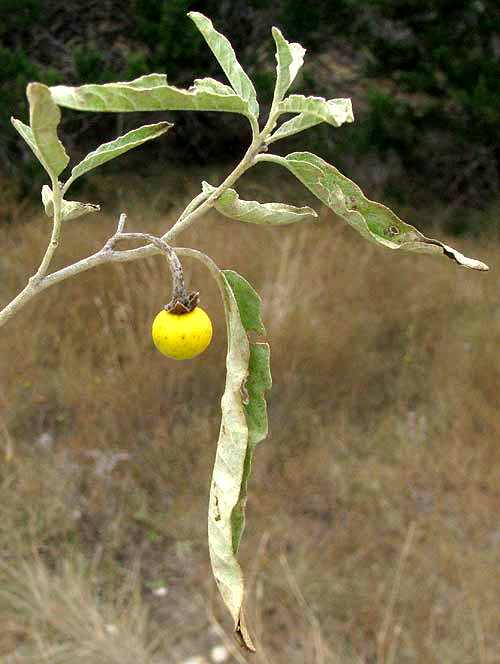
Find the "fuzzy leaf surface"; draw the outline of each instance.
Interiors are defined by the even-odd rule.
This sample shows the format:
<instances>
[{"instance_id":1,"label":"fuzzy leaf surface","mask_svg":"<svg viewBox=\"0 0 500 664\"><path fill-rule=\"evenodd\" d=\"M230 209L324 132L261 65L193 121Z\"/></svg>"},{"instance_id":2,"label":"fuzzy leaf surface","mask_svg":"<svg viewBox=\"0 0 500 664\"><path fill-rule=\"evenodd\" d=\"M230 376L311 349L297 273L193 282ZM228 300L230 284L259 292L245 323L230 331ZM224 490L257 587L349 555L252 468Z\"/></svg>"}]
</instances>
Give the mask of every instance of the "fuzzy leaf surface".
<instances>
[{"instance_id":1,"label":"fuzzy leaf surface","mask_svg":"<svg viewBox=\"0 0 500 664\"><path fill-rule=\"evenodd\" d=\"M266 143L269 144L275 141L288 137L312 127L318 125L323 121L316 116L310 115L302 113L282 123L276 131L272 135L267 138Z\"/></svg>"},{"instance_id":2,"label":"fuzzy leaf surface","mask_svg":"<svg viewBox=\"0 0 500 664\"><path fill-rule=\"evenodd\" d=\"M161 122L156 124L148 125L132 130L124 135L112 141L105 143L89 154L78 164L72 170L70 179L72 182L85 173L150 140L159 137L171 128L173 124L166 122Z\"/></svg>"},{"instance_id":3,"label":"fuzzy leaf surface","mask_svg":"<svg viewBox=\"0 0 500 664\"><path fill-rule=\"evenodd\" d=\"M292 113L303 114L314 117L320 122L325 122L334 126L338 127L345 123L353 122L354 118L352 110L352 106L350 98L346 98L327 100L321 97L307 96L294 94L287 97L279 104L278 109L281 113Z\"/></svg>"},{"instance_id":4,"label":"fuzzy leaf surface","mask_svg":"<svg viewBox=\"0 0 500 664\"><path fill-rule=\"evenodd\" d=\"M36 144L35 139L31 127L25 124L21 121L15 118L11 117L11 123L21 136L28 145L34 154L41 163L42 161L42 157L40 153Z\"/></svg>"},{"instance_id":5,"label":"fuzzy leaf surface","mask_svg":"<svg viewBox=\"0 0 500 664\"><path fill-rule=\"evenodd\" d=\"M61 221L67 221L72 220L91 213L100 211L100 206L95 204L85 203L74 201L67 201L63 199L61 203ZM51 189L48 185L44 185L41 192L43 205L46 213L48 217L52 218L54 213L53 200L53 194Z\"/></svg>"},{"instance_id":6,"label":"fuzzy leaf surface","mask_svg":"<svg viewBox=\"0 0 500 664\"><path fill-rule=\"evenodd\" d=\"M248 443L243 472L239 501L233 512L233 549L237 553L245 525L245 509L248 481L251 472L254 450L256 445L267 437L268 431L267 405L265 398L265 394L272 386L270 367L270 349L268 343L252 342L250 346L249 373L245 386L246 394L244 407L249 434Z\"/></svg>"},{"instance_id":7,"label":"fuzzy leaf surface","mask_svg":"<svg viewBox=\"0 0 500 664\"><path fill-rule=\"evenodd\" d=\"M306 152L296 152L279 161L294 174L306 187L326 205L351 225L368 240L385 246L392 249L399 249L424 253L444 255L465 267L482 271L490 269L485 263L465 256L456 250L437 240L428 238L413 226L404 222L391 210L382 204L367 199L358 185L343 175L333 166L316 155Z\"/></svg>"},{"instance_id":8,"label":"fuzzy leaf surface","mask_svg":"<svg viewBox=\"0 0 500 664\"><path fill-rule=\"evenodd\" d=\"M276 46L277 74L276 78L275 97L276 101L281 101L295 78L300 68L302 67L306 50L298 43L289 43L283 36L281 32L277 27L272 27L272 33Z\"/></svg>"},{"instance_id":9,"label":"fuzzy leaf surface","mask_svg":"<svg viewBox=\"0 0 500 664\"><path fill-rule=\"evenodd\" d=\"M216 92L214 85L205 79L197 79L189 90L178 88L167 84L166 75L152 74L129 82L84 85L76 87L56 86L50 88L53 99L58 105L82 111L115 112L184 110L191 111L214 111L239 113L248 116L250 112L248 102L235 93L229 94L220 87ZM142 87L147 84L151 87Z\"/></svg>"},{"instance_id":10,"label":"fuzzy leaf surface","mask_svg":"<svg viewBox=\"0 0 500 664\"><path fill-rule=\"evenodd\" d=\"M60 122L61 116L60 110L51 98L50 88L40 83L30 83L27 88L27 94L30 110L30 125L34 142L37 150L35 154L39 159L47 172L52 178L57 178L67 165L70 160L57 134L57 128Z\"/></svg>"},{"instance_id":11,"label":"fuzzy leaf surface","mask_svg":"<svg viewBox=\"0 0 500 664\"><path fill-rule=\"evenodd\" d=\"M206 77L202 79L195 79L194 84L196 89L221 95L234 95L234 90L229 86L217 80L210 77Z\"/></svg>"},{"instance_id":12,"label":"fuzzy leaf surface","mask_svg":"<svg viewBox=\"0 0 500 664\"><path fill-rule=\"evenodd\" d=\"M257 101L256 92L252 82L241 66L237 59L234 51L228 39L214 28L211 20L199 12L193 11L188 13L189 18L193 21L215 56L234 90L241 98L247 101L251 113L257 118L259 111L259 106Z\"/></svg>"},{"instance_id":13,"label":"fuzzy leaf surface","mask_svg":"<svg viewBox=\"0 0 500 664\"><path fill-rule=\"evenodd\" d=\"M228 217L242 222L258 224L273 225L283 225L311 219L317 217L316 211L309 207L296 207L291 205L280 203L260 203L256 201L248 201L240 199L238 193L233 189L227 189L217 200L214 207L222 214ZM202 185L204 193L211 194L216 188L203 181Z\"/></svg>"},{"instance_id":14,"label":"fuzzy leaf surface","mask_svg":"<svg viewBox=\"0 0 500 664\"><path fill-rule=\"evenodd\" d=\"M248 650L254 650L243 613L244 585L243 573L237 559L237 552L244 524L244 504L252 451L257 441L262 439L267 431L267 420L263 422L264 412L259 397L262 382L269 383L269 353L254 351L253 346L268 346L264 344L250 344L247 334L249 330L264 332L260 311L260 299L249 283L234 271L218 271L215 275L224 300L228 336L228 346L226 362L227 372L225 390L221 401L222 417L210 492L208 522L209 549L213 573L223 599L233 618L236 632Z\"/></svg>"}]
</instances>

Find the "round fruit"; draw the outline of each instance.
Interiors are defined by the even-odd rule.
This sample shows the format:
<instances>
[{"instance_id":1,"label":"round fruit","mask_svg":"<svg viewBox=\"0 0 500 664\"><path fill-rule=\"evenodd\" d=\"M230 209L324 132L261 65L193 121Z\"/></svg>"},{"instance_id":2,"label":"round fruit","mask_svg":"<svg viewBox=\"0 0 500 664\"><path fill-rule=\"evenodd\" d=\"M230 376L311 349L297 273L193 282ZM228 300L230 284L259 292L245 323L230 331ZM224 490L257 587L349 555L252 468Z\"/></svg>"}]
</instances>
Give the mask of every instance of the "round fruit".
<instances>
[{"instance_id":1,"label":"round fruit","mask_svg":"<svg viewBox=\"0 0 500 664\"><path fill-rule=\"evenodd\" d=\"M197 306L189 313L176 314L163 310L158 313L153 322L152 329L152 338L157 349L163 354L171 358L178 360L191 359L203 352L209 346L212 336L212 325L209 317L204 310Z\"/></svg>"}]
</instances>

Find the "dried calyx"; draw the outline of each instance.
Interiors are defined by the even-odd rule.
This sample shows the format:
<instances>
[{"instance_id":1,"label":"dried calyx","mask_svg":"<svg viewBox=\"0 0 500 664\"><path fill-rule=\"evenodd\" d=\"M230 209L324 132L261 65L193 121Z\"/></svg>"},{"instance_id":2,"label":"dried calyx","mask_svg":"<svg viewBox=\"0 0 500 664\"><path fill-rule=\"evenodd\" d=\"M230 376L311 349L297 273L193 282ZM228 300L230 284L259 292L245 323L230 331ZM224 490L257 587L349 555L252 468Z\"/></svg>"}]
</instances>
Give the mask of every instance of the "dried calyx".
<instances>
[{"instance_id":1,"label":"dried calyx","mask_svg":"<svg viewBox=\"0 0 500 664\"><path fill-rule=\"evenodd\" d=\"M168 312L173 314L180 315L192 312L198 304L199 300L199 292L194 291L188 294L184 288L184 294L174 294L171 301L163 307Z\"/></svg>"}]
</instances>

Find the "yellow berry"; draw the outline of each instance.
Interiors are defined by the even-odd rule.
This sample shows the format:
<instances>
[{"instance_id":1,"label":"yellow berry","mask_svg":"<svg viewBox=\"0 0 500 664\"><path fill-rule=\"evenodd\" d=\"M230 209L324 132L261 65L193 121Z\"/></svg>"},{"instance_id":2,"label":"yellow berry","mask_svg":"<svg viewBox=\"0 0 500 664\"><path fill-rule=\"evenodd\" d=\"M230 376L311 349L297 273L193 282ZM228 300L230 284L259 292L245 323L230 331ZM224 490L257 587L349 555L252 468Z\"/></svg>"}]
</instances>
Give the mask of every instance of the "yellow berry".
<instances>
[{"instance_id":1,"label":"yellow berry","mask_svg":"<svg viewBox=\"0 0 500 664\"><path fill-rule=\"evenodd\" d=\"M176 314L163 310L158 313L153 322L152 329L152 338L157 349L166 356L178 360L191 359L203 352L209 346L212 336L212 325L209 317L204 310L197 306L190 313Z\"/></svg>"}]
</instances>

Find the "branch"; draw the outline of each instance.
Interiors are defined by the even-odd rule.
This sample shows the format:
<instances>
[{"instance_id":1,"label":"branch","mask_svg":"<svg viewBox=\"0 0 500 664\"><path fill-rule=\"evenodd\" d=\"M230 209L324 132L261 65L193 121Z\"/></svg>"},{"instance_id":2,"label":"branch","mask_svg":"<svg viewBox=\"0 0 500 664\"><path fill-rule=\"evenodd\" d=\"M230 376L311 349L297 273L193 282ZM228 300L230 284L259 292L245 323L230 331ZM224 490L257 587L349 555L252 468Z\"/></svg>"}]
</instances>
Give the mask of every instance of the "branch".
<instances>
[{"instance_id":1,"label":"branch","mask_svg":"<svg viewBox=\"0 0 500 664\"><path fill-rule=\"evenodd\" d=\"M59 282L102 264L135 260L158 254L162 249L152 244L132 250L124 251L116 251L112 248L121 236L126 219L126 215L122 214L119 220L116 232L98 252L75 263L46 276L39 276L40 268L34 276L30 278L26 286L0 313L0 327L33 298L47 288Z\"/></svg>"},{"instance_id":2,"label":"branch","mask_svg":"<svg viewBox=\"0 0 500 664\"><path fill-rule=\"evenodd\" d=\"M240 176L257 163L263 142L262 137L258 132L258 127L253 126L253 140L240 162L218 187L207 197L203 192L197 196L188 204L171 229L160 238L156 238L147 234L137 234L123 233L126 216L122 213L115 233L98 252L71 265L46 275L52 257L58 245L61 228L60 210L61 194L58 183L53 183L54 209L54 225L51 240L41 264L36 274L30 278L26 286L0 313L0 328L5 323L34 297L45 289L77 274L106 263L124 262L146 258L165 251L165 247L161 243L168 243L182 231L211 208L226 189L230 187ZM113 250L117 240L131 238L137 239L147 240L152 243L134 250L119 251Z\"/></svg>"}]
</instances>

